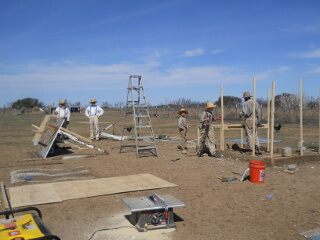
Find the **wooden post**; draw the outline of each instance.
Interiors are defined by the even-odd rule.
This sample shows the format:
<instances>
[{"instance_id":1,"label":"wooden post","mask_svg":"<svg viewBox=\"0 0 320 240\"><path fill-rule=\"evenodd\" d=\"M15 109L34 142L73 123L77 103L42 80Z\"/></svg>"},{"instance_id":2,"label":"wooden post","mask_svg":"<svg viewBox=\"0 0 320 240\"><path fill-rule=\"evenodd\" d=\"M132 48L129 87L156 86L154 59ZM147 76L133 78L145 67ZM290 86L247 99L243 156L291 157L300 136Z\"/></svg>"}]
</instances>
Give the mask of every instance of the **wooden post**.
<instances>
[{"instance_id":1,"label":"wooden post","mask_svg":"<svg viewBox=\"0 0 320 240\"><path fill-rule=\"evenodd\" d=\"M256 79L254 76L253 81L253 111L252 116L253 122L252 131L253 129L252 134L252 156L255 156L255 148L256 129L255 125L256 127L256 95L255 90L256 92Z\"/></svg>"},{"instance_id":2,"label":"wooden post","mask_svg":"<svg viewBox=\"0 0 320 240\"><path fill-rule=\"evenodd\" d=\"M224 151L224 144L225 146L224 142L225 138L224 140L224 109L223 92L223 86L220 86L220 94L221 110L221 120L220 137L220 150Z\"/></svg>"},{"instance_id":3,"label":"wooden post","mask_svg":"<svg viewBox=\"0 0 320 240\"><path fill-rule=\"evenodd\" d=\"M303 96L302 89L303 91L302 86L302 79L300 79L300 154L302 157L303 153Z\"/></svg>"},{"instance_id":4,"label":"wooden post","mask_svg":"<svg viewBox=\"0 0 320 240\"><path fill-rule=\"evenodd\" d=\"M270 152L270 88L268 88L267 91L267 122L268 126L267 133L267 152Z\"/></svg>"},{"instance_id":5,"label":"wooden post","mask_svg":"<svg viewBox=\"0 0 320 240\"><path fill-rule=\"evenodd\" d=\"M243 137L244 133L243 135L244 130L245 129L241 128L241 136L240 143L240 147L243 148Z\"/></svg>"},{"instance_id":6,"label":"wooden post","mask_svg":"<svg viewBox=\"0 0 320 240\"><path fill-rule=\"evenodd\" d=\"M271 136L270 155L271 159L271 165L274 166L274 161L273 157L274 147L273 149L274 141L274 121L275 105L275 83L273 80L272 85L272 94L271 111L271 124L270 128Z\"/></svg>"},{"instance_id":7,"label":"wooden post","mask_svg":"<svg viewBox=\"0 0 320 240\"><path fill-rule=\"evenodd\" d=\"M318 133L319 137L318 150L319 155L320 153L320 86L319 89L319 101L318 105L319 115L319 135Z\"/></svg>"},{"instance_id":8,"label":"wooden post","mask_svg":"<svg viewBox=\"0 0 320 240\"><path fill-rule=\"evenodd\" d=\"M200 128L198 125L197 130L197 153L200 149Z\"/></svg>"},{"instance_id":9,"label":"wooden post","mask_svg":"<svg viewBox=\"0 0 320 240\"><path fill-rule=\"evenodd\" d=\"M5 114L5 105L4 103L3 113Z\"/></svg>"},{"instance_id":10,"label":"wooden post","mask_svg":"<svg viewBox=\"0 0 320 240\"><path fill-rule=\"evenodd\" d=\"M8 200L5 188L3 182L1 182L0 185L2 196L4 206L4 210L10 210L10 206Z\"/></svg>"}]
</instances>

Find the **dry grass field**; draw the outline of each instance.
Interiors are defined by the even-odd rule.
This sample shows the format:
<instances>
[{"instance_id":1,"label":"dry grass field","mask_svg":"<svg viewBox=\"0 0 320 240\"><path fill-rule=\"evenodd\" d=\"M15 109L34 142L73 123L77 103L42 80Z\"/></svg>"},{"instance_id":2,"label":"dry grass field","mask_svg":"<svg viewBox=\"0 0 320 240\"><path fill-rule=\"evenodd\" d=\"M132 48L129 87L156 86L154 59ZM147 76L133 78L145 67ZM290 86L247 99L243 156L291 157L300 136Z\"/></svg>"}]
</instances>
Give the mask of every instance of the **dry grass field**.
<instances>
[{"instance_id":1,"label":"dry grass field","mask_svg":"<svg viewBox=\"0 0 320 240\"><path fill-rule=\"evenodd\" d=\"M10 183L10 172L20 169L38 168L43 169L64 169L82 166L90 170L91 174L97 178L102 178L143 173L149 173L179 186L155 190L158 194L172 194L186 204L185 208L178 208L174 211L182 220L177 223L177 228L173 230L157 230L139 234L135 229L127 228L99 232L91 239L171 239L175 240L212 239L234 240L269 239L306 239L298 233L320 227L320 192L319 188L320 176L320 162L316 161L298 164L298 170L291 174L284 171L286 166L267 168L265 184L254 184L248 181L221 182L216 176L237 177L248 167L248 162L235 158L228 157L227 150L223 158L197 157L194 148L189 148L188 155L182 155L176 148L177 142L158 142L159 157L146 157L137 159L134 150L128 150L119 155L120 142L103 138L94 144L108 151L110 155L95 155L97 157L62 160L64 164L52 165L44 165L54 161L52 156L44 160L28 161L30 152L34 150L32 142L33 135L31 124L39 126L44 118L43 114L28 114L22 115L0 114L0 121L0 165L0 180L8 187L14 186ZM121 202L121 198L147 196L153 191L141 191L65 201L61 203L38 205L44 216L43 219L51 231L65 240L87 240L95 230L120 226L130 226L124 215L130 214L127 207ZM275 138L283 141L274 145L280 148L289 146L296 150L299 139L299 126L292 124L283 126L279 133L275 133ZM178 137L177 118L157 118L152 118L155 135L167 135L171 137ZM75 113L71 117L69 129L85 137L89 137L89 126L84 115ZM123 118L118 111L106 111L104 116L100 117L100 122L117 122L116 126L121 130L123 123ZM305 143L309 145L318 141L318 126L305 126ZM195 117L189 120L190 126L188 140L195 140L198 121ZM100 153L94 150L80 150L71 148L69 155ZM240 138L240 130L226 132L226 139ZM259 130L259 136L266 137L266 130ZM272 193L274 198L267 200L266 196ZM19 183L18 186L33 183ZM100 128L108 125L101 123Z\"/></svg>"}]
</instances>

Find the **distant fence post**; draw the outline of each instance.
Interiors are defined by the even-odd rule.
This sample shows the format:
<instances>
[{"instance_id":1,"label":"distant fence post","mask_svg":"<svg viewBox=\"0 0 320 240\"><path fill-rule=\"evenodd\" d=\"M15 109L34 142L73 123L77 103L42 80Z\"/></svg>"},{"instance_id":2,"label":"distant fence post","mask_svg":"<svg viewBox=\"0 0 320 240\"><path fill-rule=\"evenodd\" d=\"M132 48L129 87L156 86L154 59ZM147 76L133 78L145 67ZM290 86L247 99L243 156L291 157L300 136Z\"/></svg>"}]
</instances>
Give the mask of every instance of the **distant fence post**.
<instances>
[{"instance_id":1,"label":"distant fence post","mask_svg":"<svg viewBox=\"0 0 320 240\"><path fill-rule=\"evenodd\" d=\"M5 114L5 105L4 103L3 113Z\"/></svg>"},{"instance_id":2,"label":"distant fence post","mask_svg":"<svg viewBox=\"0 0 320 240\"><path fill-rule=\"evenodd\" d=\"M303 151L303 144L304 146L303 141L303 94L302 79L300 79L300 155L302 156L304 154Z\"/></svg>"}]
</instances>

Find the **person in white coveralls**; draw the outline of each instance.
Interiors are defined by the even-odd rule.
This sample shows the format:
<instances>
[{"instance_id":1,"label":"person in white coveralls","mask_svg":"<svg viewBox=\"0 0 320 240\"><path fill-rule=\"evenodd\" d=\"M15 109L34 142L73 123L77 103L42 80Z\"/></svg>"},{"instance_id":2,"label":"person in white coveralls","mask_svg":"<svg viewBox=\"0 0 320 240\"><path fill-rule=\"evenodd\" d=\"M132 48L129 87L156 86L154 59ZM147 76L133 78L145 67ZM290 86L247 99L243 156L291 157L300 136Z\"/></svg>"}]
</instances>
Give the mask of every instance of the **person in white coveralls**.
<instances>
[{"instance_id":1,"label":"person in white coveralls","mask_svg":"<svg viewBox=\"0 0 320 240\"><path fill-rule=\"evenodd\" d=\"M90 126L90 139L93 140L99 140L99 126L98 121L99 117L103 115L104 114L104 110L99 106L95 104L98 102L94 99L91 99L90 103L91 105L87 107L85 111L85 115L89 118Z\"/></svg>"}]
</instances>

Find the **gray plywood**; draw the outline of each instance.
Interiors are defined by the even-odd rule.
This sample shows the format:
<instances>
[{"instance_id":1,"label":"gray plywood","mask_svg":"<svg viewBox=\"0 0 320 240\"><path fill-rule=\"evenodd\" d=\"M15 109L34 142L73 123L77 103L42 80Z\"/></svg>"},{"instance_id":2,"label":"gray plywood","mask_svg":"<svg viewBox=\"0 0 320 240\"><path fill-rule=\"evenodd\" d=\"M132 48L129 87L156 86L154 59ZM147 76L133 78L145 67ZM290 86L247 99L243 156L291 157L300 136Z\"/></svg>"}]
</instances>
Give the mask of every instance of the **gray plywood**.
<instances>
[{"instance_id":1,"label":"gray plywood","mask_svg":"<svg viewBox=\"0 0 320 240\"><path fill-rule=\"evenodd\" d=\"M44 119L45 124L41 124L42 128L41 132L41 136L36 147L36 152L39 157L46 158L51 147L57 135L59 130L63 123L64 119L54 115L50 115L49 117Z\"/></svg>"},{"instance_id":2,"label":"gray plywood","mask_svg":"<svg viewBox=\"0 0 320 240\"><path fill-rule=\"evenodd\" d=\"M150 174L141 174L117 177L97 179L82 180L70 181L51 183L30 185L18 187L9 188L9 190L12 206L17 207L55 202L72 199L84 198L102 195L106 195L118 193L136 191L170 187L175 187L176 185Z\"/></svg>"}]
</instances>

